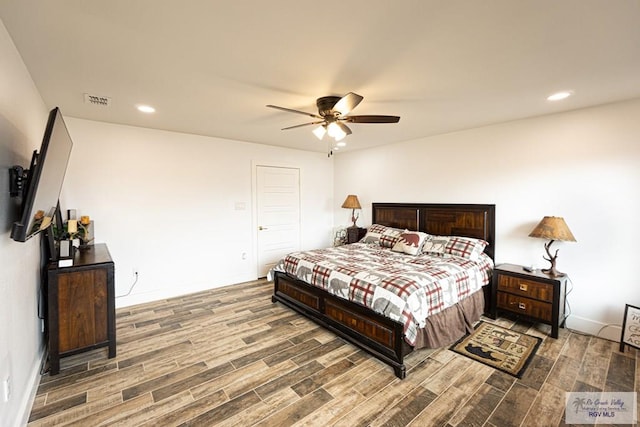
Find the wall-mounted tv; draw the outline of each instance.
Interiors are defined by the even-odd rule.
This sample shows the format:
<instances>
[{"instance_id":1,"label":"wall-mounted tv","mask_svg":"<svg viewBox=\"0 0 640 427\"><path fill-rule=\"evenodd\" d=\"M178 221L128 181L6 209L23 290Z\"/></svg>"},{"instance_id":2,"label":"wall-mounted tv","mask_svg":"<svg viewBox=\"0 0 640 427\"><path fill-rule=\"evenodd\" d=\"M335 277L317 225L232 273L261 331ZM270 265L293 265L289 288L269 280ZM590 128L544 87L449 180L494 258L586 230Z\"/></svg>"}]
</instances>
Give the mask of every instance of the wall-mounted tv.
<instances>
[{"instance_id":1,"label":"wall-mounted tv","mask_svg":"<svg viewBox=\"0 0 640 427\"><path fill-rule=\"evenodd\" d=\"M10 235L13 240L23 242L44 230L51 224L55 217L58 202L73 144L59 108L57 107L50 111L41 147L39 152L34 152L25 186L22 201L21 215L19 221L14 222Z\"/></svg>"}]
</instances>

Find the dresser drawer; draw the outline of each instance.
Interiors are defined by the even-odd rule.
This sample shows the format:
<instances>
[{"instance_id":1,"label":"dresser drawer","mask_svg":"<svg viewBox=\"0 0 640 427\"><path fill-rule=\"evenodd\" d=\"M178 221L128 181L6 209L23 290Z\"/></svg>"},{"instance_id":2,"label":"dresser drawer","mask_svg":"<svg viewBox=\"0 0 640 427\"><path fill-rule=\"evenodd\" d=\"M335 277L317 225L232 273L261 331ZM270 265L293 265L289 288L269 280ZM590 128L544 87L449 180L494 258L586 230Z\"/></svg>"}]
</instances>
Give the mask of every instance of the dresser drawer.
<instances>
[{"instance_id":1,"label":"dresser drawer","mask_svg":"<svg viewBox=\"0 0 640 427\"><path fill-rule=\"evenodd\" d=\"M523 314L547 322L552 322L552 304L504 292L497 292L497 307L515 313Z\"/></svg>"},{"instance_id":2,"label":"dresser drawer","mask_svg":"<svg viewBox=\"0 0 640 427\"><path fill-rule=\"evenodd\" d=\"M499 274L498 277L498 290L507 292L533 299L549 302L553 302L553 296L554 286L552 285L516 277Z\"/></svg>"}]
</instances>

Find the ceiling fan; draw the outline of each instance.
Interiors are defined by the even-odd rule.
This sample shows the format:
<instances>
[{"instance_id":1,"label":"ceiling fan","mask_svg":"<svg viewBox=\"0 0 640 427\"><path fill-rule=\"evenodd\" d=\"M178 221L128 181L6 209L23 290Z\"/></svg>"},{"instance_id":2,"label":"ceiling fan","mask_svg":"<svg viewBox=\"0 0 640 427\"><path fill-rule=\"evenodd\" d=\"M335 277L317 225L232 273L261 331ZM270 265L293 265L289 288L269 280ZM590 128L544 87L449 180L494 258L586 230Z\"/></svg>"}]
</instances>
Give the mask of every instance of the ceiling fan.
<instances>
[{"instance_id":1,"label":"ceiling fan","mask_svg":"<svg viewBox=\"0 0 640 427\"><path fill-rule=\"evenodd\" d=\"M286 130L313 125L320 125L312 131L321 141L326 133L337 142L353 132L345 123L396 123L400 121L400 116L376 115L347 115L364 99L360 95L350 92L342 97L336 96L327 96L318 98L316 102L318 110L318 114L310 113L293 109L272 105L267 105L267 107L308 116L319 120L292 126L281 129Z\"/></svg>"}]
</instances>

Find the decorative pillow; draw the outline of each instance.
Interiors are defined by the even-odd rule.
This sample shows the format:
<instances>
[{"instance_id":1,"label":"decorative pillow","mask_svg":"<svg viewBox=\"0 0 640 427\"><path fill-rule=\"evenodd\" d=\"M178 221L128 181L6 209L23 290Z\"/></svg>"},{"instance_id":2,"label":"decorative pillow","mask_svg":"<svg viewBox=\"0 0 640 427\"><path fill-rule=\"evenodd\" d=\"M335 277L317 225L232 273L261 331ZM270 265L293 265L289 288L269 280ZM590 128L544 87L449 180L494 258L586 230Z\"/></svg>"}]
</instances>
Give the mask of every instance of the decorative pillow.
<instances>
[{"instance_id":1,"label":"decorative pillow","mask_svg":"<svg viewBox=\"0 0 640 427\"><path fill-rule=\"evenodd\" d=\"M452 236L428 236L422 248L422 252L437 255L443 255L447 254L470 259L475 262L488 244L485 240L466 237Z\"/></svg>"},{"instance_id":2,"label":"decorative pillow","mask_svg":"<svg viewBox=\"0 0 640 427\"><path fill-rule=\"evenodd\" d=\"M368 228L367 232L361 241L361 242L366 243L379 243L380 238L382 234L388 228L382 225L377 224L373 224Z\"/></svg>"},{"instance_id":3,"label":"decorative pillow","mask_svg":"<svg viewBox=\"0 0 640 427\"><path fill-rule=\"evenodd\" d=\"M414 231L405 231L401 235L399 239L392 248L392 251L405 253L412 255L417 255L420 251L425 240L429 236L425 233Z\"/></svg>"},{"instance_id":4,"label":"decorative pillow","mask_svg":"<svg viewBox=\"0 0 640 427\"><path fill-rule=\"evenodd\" d=\"M398 229L378 224L374 224L369 227L365 236L360 242L367 243L378 243L381 247L385 247L392 248L399 238L403 231L403 230Z\"/></svg>"},{"instance_id":5,"label":"decorative pillow","mask_svg":"<svg viewBox=\"0 0 640 427\"><path fill-rule=\"evenodd\" d=\"M380 238L379 243L381 247L392 248L399 239L402 234L404 230L388 227L383 233Z\"/></svg>"},{"instance_id":6,"label":"decorative pillow","mask_svg":"<svg viewBox=\"0 0 640 427\"><path fill-rule=\"evenodd\" d=\"M446 236L437 236L429 235L426 239L422 247L422 253L426 253L434 255L445 255L445 249L450 238Z\"/></svg>"},{"instance_id":7,"label":"decorative pillow","mask_svg":"<svg viewBox=\"0 0 640 427\"><path fill-rule=\"evenodd\" d=\"M346 244L347 244L347 231L346 227L342 226L338 226L333 229L332 237L333 239L333 246L340 246Z\"/></svg>"}]
</instances>

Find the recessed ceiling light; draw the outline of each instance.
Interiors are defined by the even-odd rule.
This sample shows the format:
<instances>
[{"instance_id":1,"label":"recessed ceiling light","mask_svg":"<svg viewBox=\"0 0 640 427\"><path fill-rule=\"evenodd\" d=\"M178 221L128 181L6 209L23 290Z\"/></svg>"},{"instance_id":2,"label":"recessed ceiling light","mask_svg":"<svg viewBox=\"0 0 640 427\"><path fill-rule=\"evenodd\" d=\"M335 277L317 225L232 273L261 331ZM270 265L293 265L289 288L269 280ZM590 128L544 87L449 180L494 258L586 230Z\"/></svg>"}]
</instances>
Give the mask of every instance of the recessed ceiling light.
<instances>
[{"instance_id":1,"label":"recessed ceiling light","mask_svg":"<svg viewBox=\"0 0 640 427\"><path fill-rule=\"evenodd\" d=\"M565 99L572 95L572 91L562 91L553 94L547 97L547 100L552 101L557 101Z\"/></svg>"},{"instance_id":2,"label":"recessed ceiling light","mask_svg":"<svg viewBox=\"0 0 640 427\"><path fill-rule=\"evenodd\" d=\"M152 107L147 105L138 105L137 108L140 111L146 113L153 113L155 112L155 108Z\"/></svg>"}]
</instances>

